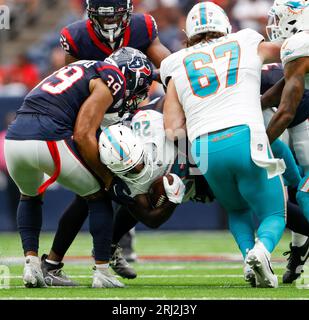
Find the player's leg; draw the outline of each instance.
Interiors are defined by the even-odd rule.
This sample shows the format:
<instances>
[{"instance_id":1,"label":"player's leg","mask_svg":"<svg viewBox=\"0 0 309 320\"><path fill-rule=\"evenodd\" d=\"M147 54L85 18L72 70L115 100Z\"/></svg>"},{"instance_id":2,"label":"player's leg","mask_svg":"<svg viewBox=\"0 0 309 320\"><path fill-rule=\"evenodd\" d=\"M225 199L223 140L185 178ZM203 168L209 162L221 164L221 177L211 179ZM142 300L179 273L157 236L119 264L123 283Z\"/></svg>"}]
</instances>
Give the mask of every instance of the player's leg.
<instances>
[{"instance_id":1,"label":"player's leg","mask_svg":"<svg viewBox=\"0 0 309 320\"><path fill-rule=\"evenodd\" d=\"M87 200L89 211L89 228L93 239L93 243L95 263L95 267L93 279L93 287L123 287L123 284L118 281L109 271L109 263L111 255L111 247L113 223L113 211L110 199L101 190L100 184L88 170L72 152L65 141L58 141L57 145L61 159L61 172L57 180L63 186Z\"/></svg>"},{"instance_id":2,"label":"player's leg","mask_svg":"<svg viewBox=\"0 0 309 320\"><path fill-rule=\"evenodd\" d=\"M209 135L209 137L205 136L198 139L192 144L192 153L194 160L204 175L210 186L217 200L225 209L228 212L230 229L245 259L246 252L254 247L255 242L254 227L252 221L252 217L250 209L238 190L234 170L235 154L239 155L239 147L243 142L242 138L239 140L233 136L237 128L216 134ZM250 279L245 277L247 281L254 282L254 275L250 269Z\"/></svg>"},{"instance_id":3,"label":"player's leg","mask_svg":"<svg viewBox=\"0 0 309 320\"><path fill-rule=\"evenodd\" d=\"M17 211L17 225L20 236L25 257L25 263L24 267L23 280L26 287L45 287L43 275L40 266L40 261L38 257L39 239L42 223L42 199L38 194L38 189L43 182L44 176L43 171L39 169L38 156L38 141L19 141L5 140L5 154L8 170L10 175L20 190L21 195Z\"/></svg>"},{"instance_id":4,"label":"player's leg","mask_svg":"<svg viewBox=\"0 0 309 320\"><path fill-rule=\"evenodd\" d=\"M298 189L296 196L297 201L308 221L309 221L309 184L307 183L309 180L309 122L308 120L290 129L289 130L293 147L299 164L304 172L305 176L300 183ZM290 245L290 251L286 252L289 254L287 269L283 277L283 283L291 283L299 277L309 256L309 238L294 232L292 234L292 242Z\"/></svg>"},{"instance_id":5,"label":"player's leg","mask_svg":"<svg viewBox=\"0 0 309 320\"><path fill-rule=\"evenodd\" d=\"M112 256L110 264L113 270L119 275L124 278L132 279L136 278L137 275L135 271L126 260L123 256L122 252L122 248L119 244L120 239L134 228L138 222L130 213L127 208L122 206L118 206L118 207L115 211L113 228L112 249Z\"/></svg>"},{"instance_id":6,"label":"player's leg","mask_svg":"<svg viewBox=\"0 0 309 320\"><path fill-rule=\"evenodd\" d=\"M248 162L244 164L237 169L239 191L255 213L260 221L260 224L257 231L257 240L253 249L248 252L246 260L249 265L254 269L256 276L257 286L262 287L278 287L278 281L271 268L270 263L270 257L272 252L280 240L285 228L286 202L284 185L281 177L276 177L268 179L266 170L255 165L250 157L241 157Z\"/></svg>"}]
</instances>

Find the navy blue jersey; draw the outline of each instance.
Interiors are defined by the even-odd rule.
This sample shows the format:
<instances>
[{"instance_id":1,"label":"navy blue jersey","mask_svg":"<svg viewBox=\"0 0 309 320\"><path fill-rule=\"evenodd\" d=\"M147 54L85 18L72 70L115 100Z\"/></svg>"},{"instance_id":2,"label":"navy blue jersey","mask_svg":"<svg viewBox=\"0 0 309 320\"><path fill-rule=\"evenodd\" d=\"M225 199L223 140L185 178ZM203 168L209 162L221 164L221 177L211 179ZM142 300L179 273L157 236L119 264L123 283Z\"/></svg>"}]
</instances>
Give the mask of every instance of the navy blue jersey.
<instances>
[{"instance_id":1,"label":"navy blue jersey","mask_svg":"<svg viewBox=\"0 0 309 320\"><path fill-rule=\"evenodd\" d=\"M119 69L112 65L98 61L79 61L61 69L45 79L27 95L22 106L17 112L17 118L8 129L7 138L17 140L47 140L52 141L65 139L72 136L77 116L81 107L85 101L90 95L89 84L92 79L100 78L109 88L114 98L112 106L108 109L107 113L114 113L119 111L123 104L126 87L126 81L124 76Z\"/></svg>"},{"instance_id":2,"label":"navy blue jersey","mask_svg":"<svg viewBox=\"0 0 309 320\"><path fill-rule=\"evenodd\" d=\"M262 71L261 86L261 94L263 94L274 85L281 79L282 79L284 75L283 68L281 64L269 64L264 67ZM304 95L297 109L295 117L293 121L288 128L296 127L295 126L305 121L309 118L309 90L305 90Z\"/></svg>"},{"instance_id":3,"label":"navy blue jersey","mask_svg":"<svg viewBox=\"0 0 309 320\"><path fill-rule=\"evenodd\" d=\"M119 39L114 48L110 47L108 43L98 37L93 27L92 23L89 19L87 20L78 21L64 28L61 33L61 37L60 41L62 46L65 51L74 57L81 60L103 60L112 54L116 50L119 48L128 46L139 50L145 53L158 34L156 23L153 17L147 14L133 14L130 23L125 32L123 38Z\"/></svg>"}]
</instances>

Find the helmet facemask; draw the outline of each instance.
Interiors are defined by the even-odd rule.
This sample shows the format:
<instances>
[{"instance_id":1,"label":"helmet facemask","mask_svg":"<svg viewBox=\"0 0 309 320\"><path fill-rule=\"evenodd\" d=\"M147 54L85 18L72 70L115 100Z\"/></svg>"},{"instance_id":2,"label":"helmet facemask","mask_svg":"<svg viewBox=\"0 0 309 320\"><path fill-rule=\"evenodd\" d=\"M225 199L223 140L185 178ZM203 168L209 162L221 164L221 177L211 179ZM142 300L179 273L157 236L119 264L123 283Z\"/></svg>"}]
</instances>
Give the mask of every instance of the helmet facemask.
<instances>
[{"instance_id":1,"label":"helmet facemask","mask_svg":"<svg viewBox=\"0 0 309 320\"><path fill-rule=\"evenodd\" d=\"M88 15L90 19L93 23L96 31L98 35L106 40L110 43L114 43L121 37L122 37L126 29L130 23L133 8L132 6L128 8L118 7L101 7L97 10L88 9Z\"/></svg>"}]
</instances>

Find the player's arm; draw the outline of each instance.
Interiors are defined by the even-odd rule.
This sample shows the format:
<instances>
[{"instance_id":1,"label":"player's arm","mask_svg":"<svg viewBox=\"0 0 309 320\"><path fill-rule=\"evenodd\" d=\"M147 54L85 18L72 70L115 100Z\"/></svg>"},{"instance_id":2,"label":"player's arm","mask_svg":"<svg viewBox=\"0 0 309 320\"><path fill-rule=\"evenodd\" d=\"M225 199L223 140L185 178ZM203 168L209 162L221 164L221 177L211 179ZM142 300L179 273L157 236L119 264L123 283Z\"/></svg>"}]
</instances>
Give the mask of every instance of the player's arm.
<instances>
[{"instance_id":1,"label":"player's arm","mask_svg":"<svg viewBox=\"0 0 309 320\"><path fill-rule=\"evenodd\" d=\"M130 212L133 217L137 220L141 222L150 228L157 228L167 221L170 218L177 206L177 204L167 201L161 206L158 208L152 208L150 203L146 194L141 194L143 195L138 195L134 198L135 204L129 207Z\"/></svg>"},{"instance_id":2,"label":"player's arm","mask_svg":"<svg viewBox=\"0 0 309 320\"><path fill-rule=\"evenodd\" d=\"M175 85L173 80L171 79L168 84L167 89L164 105L164 125L166 133L168 139L175 140L183 138L186 136L186 120L182 105L179 100Z\"/></svg>"},{"instance_id":3,"label":"player's arm","mask_svg":"<svg viewBox=\"0 0 309 320\"><path fill-rule=\"evenodd\" d=\"M113 97L111 91L101 79L94 79L90 81L90 90L91 94L82 106L78 114L78 115L74 130L74 140L76 143L79 151L84 160L87 164L105 184L105 188L109 188L112 182L113 176L109 169L101 163L99 155L98 144L96 137L96 133L107 110L113 104Z\"/></svg>"},{"instance_id":4,"label":"player's arm","mask_svg":"<svg viewBox=\"0 0 309 320\"><path fill-rule=\"evenodd\" d=\"M283 43L278 43L268 42L262 41L259 46L258 49L258 53L261 58L263 63L265 64L272 63L277 63L281 62L280 52L282 44Z\"/></svg>"},{"instance_id":5,"label":"player's arm","mask_svg":"<svg viewBox=\"0 0 309 320\"><path fill-rule=\"evenodd\" d=\"M157 68L160 68L161 64L162 61L172 53L160 42L158 36L151 44L148 48L146 52L146 54L148 57Z\"/></svg>"},{"instance_id":6,"label":"player's arm","mask_svg":"<svg viewBox=\"0 0 309 320\"><path fill-rule=\"evenodd\" d=\"M285 83L285 78L280 79L275 85L268 90L262 95L261 100L262 109L265 109L278 106L280 102L283 89L284 89Z\"/></svg>"},{"instance_id":7,"label":"player's arm","mask_svg":"<svg viewBox=\"0 0 309 320\"><path fill-rule=\"evenodd\" d=\"M283 90L280 104L277 111L271 120L268 127L267 132L270 142L271 143L280 136L293 120L295 116L297 108L302 98L304 93L305 81L305 76L309 71L309 57L304 57L288 62L285 66L284 72L285 80L285 85Z\"/></svg>"}]
</instances>

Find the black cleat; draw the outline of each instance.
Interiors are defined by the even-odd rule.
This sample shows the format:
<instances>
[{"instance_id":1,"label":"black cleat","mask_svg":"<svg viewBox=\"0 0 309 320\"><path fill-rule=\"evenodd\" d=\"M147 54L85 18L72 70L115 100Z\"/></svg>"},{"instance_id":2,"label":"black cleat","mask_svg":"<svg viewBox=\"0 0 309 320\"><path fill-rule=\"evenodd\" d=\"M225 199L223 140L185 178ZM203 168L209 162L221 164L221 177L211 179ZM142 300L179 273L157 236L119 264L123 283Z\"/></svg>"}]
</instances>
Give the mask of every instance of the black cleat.
<instances>
[{"instance_id":1,"label":"black cleat","mask_svg":"<svg viewBox=\"0 0 309 320\"><path fill-rule=\"evenodd\" d=\"M48 256L45 254L43 254L41 260L41 267L46 285L48 286L52 286L67 287L77 286L78 284L69 279L63 271L62 269L64 265L63 263L59 263L58 265L54 265L47 262L46 261L46 260Z\"/></svg>"},{"instance_id":2,"label":"black cleat","mask_svg":"<svg viewBox=\"0 0 309 320\"><path fill-rule=\"evenodd\" d=\"M137 275L135 271L124 258L122 255L122 250L120 246L116 246L116 248L113 254L110 262L110 266L114 271L117 274L123 278L129 279L133 279L137 277Z\"/></svg>"},{"instance_id":3,"label":"black cleat","mask_svg":"<svg viewBox=\"0 0 309 320\"><path fill-rule=\"evenodd\" d=\"M290 284L298 278L299 278L302 272L303 272L303 268L309 256L309 238L308 238L304 245L300 247L294 246L290 243L290 251L285 252L283 255L287 255L289 254L288 260L288 264L286 268L287 269L283 276L283 283L288 284Z\"/></svg>"}]
</instances>

